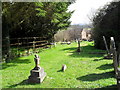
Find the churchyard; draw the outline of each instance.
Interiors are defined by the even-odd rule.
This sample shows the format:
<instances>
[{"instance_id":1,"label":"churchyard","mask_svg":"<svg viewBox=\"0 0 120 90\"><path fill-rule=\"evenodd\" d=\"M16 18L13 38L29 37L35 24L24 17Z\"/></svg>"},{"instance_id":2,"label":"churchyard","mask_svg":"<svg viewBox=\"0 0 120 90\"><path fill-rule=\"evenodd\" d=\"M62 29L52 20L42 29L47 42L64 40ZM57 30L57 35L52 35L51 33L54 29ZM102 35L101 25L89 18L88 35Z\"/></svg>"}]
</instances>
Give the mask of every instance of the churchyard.
<instances>
[{"instance_id":1,"label":"churchyard","mask_svg":"<svg viewBox=\"0 0 120 90\"><path fill-rule=\"evenodd\" d=\"M81 42L80 43L80 52L77 52L78 47L78 43L77 42L73 42L70 44L59 44L59 43L54 47L42 50L41 52L37 53L40 57L40 67L44 68L45 73L46 71L46 76L42 83L29 83L27 82L28 78L30 75L30 71L34 68L35 64L34 59L34 53L33 55L20 57L14 59L9 63L3 63L2 66L2 70L0 70L0 73L2 73L2 88L103 88L116 88L117 86L117 82L115 76L113 64L113 60L111 59L104 59L104 54L105 56L106 52L105 50L99 50L94 48L94 43L92 42L83 41ZM68 67L67 68L63 73L61 70L63 64L64 64Z\"/></svg>"}]
</instances>

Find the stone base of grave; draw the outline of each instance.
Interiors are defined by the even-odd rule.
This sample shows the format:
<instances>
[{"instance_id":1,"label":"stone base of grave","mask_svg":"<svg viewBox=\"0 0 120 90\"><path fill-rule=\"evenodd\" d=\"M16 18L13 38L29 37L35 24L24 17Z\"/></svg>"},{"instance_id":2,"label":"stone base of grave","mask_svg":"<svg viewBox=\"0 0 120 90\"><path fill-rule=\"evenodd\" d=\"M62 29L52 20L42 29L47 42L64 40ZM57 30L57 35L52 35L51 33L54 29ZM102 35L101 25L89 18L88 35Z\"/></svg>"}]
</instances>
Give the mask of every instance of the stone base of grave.
<instances>
[{"instance_id":1,"label":"stone base of grave","mask_svg":"<svg viewBox=\"0 0 120 90\"><path fill-rule=\"evenodd\" d=\"M38 70L34 69L30 71L31 74L28 79L28 83L43 83L41 82L45 79L46 75L46 71L45 73L43 68L39 68Z\"/></svg>"}]
</instances>

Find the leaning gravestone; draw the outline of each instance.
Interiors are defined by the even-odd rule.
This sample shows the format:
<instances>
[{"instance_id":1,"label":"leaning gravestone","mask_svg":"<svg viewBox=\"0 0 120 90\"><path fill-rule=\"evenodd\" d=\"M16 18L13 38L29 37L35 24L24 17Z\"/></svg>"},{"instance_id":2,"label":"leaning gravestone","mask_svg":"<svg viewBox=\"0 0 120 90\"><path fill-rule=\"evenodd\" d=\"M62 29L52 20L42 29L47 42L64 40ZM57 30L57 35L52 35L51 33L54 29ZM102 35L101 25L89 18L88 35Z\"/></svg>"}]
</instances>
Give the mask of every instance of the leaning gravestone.
<instances>
[{"instance_id":1,"label":"leaning gravestone","mask_svg":"<svg viewBox=\"0 0 120 90\"><path fill-rule=\"evenodd\" d=\"M103 42L104 40L105 47L107 51L107 56L104 56L104 59L112 59L112 56L108 48L108 46L104 35L103 37Z\"/></svg>"},{"instance_id":2,"label":"leaning gravestone","mask_svg":"<svg viewBox=\"0 0 120 90\"><path fill-rule=\"evenodd\" d=\"M35 60L35 65L34 69L31 70L30 73L31 74L28 78L28 83L41 83L44 79L46 77L46 73L45 73L43 68L39 66L40 60L39 56L37 55L35 55L34 62Z\"/></svg>"},{"instance_id":3,"label":"leaning gravestone","mask_svg":"<svg viewBox=\"0 0 120 90\"><path fill-rule=\"evenodd\" d=\"M117 76L117 82L118 90L120 90L120 67L117 68L117 73L116 78ZM120 64L120 44L119 44L117 57L118 67Z\"/></svg>"},{"instance_id":4,"label":"leaning gravestone","mask_svg":"<svg viewBox=\"0 0 120 90\"><path fill-rule=\"evenodd\" d=\"M115 42L113 37L111 37L110 46L111 53L113 54L113 62L115 74L117 80L117 84L118 90L120 90L120 72L119 63L120 55L119 57L120 53L118 49L116 52Z\"/></svg>"},{"instance_id":5,"label":"leaning gravestone","mask_svg":"<svg viewBox=\"0 0 120 90\"><path fill-rule=\"evenodd\" d=\"M104 35L103 38L104 42L108 55L110 53L108 47L105 37Z\"/></svg>"},{"instance_id":6,"label":"leaning gravestone","mask_svg":"<svg viewBox=\"0 0 120 90\"><path fill-rule=\"evenodd\" d=\"M118 67L120 64L120 44L119 42L118 51L117 49L118 52L117 54L118 58L117 56Z\"/></svg>"},{"instance_id":7,"label":"leaning gravestone","mask_svg":"<svg viewBox=\"0 0 120 90\"><path fill-rule=\"evenodd\" d=\"M115 74L117 74L118 63L117 60L117 53L115 45L115 42L113 37L109 38L111 39L110 43L110 47L112 48L110 48L112 55L113 53L113 62Z\"/></svg>"},{"instance_id":8,"label":"leaning gravestone","mask_svg":"<svg viewBox=\"0 0 120 90\"><path fill-rule=\"evenodd\" d=\"M116 77L117 81L117 84L118 90L120 90L120 68L118 68L117 71L118 72Z\"/></svg>"}]
</instances>

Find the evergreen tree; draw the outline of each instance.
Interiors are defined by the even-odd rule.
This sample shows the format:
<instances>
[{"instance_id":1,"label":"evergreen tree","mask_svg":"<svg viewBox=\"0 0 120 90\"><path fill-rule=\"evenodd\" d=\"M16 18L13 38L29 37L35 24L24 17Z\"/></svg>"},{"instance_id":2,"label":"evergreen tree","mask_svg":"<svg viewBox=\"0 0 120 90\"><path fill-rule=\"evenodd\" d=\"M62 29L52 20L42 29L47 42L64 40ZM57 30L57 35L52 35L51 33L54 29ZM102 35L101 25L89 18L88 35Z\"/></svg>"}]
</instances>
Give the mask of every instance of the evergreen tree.
<instances>
[{"instance_id":1,"label":"evergreen tree","mask_svg":"<svg viewBox=\"0 0 120 90\"><path fill-rule=\"evenodd\" d=\"M37 2L31 3L21 2L17 3L19 2L15 3L3 3L3 15L2 13L3 21L3 28L6 32L8 29L6 31L6 26L10 27L9 28L10 37L24 37L29 36L27 37L34 36L46 37L50 39L58 30L64 29L70 25L70 21L69 20L71 16L72 12L68 12L67 9L70 4L69 2ZM3 33L4 35L4 32Z\"/></svg>"}]
</instances>

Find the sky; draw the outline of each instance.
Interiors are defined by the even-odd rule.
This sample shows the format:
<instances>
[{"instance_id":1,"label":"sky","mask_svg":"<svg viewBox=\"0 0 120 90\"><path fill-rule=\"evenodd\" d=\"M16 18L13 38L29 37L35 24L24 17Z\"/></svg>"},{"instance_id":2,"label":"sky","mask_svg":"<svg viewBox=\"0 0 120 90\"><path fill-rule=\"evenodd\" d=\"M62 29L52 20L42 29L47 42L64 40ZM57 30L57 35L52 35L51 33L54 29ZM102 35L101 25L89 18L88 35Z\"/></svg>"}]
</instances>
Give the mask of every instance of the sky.
<instances>
[{"instance_id":1,"label":"sky","mask_svg":"<svg viewBox=\"0 0 120 90\"><path fill-rule=\"evenodd\" d=\"M94 12L99 8L112 1L114 0L76 0L76 3L70 5L68 9L70 11L75 10L75 11L72 15L70 19L70 21L72 21L71 25L72 23L72 25L75 24L87 24L91 23L89 17L91 17L93 12Z\"/></svg>"}]
</instances>

